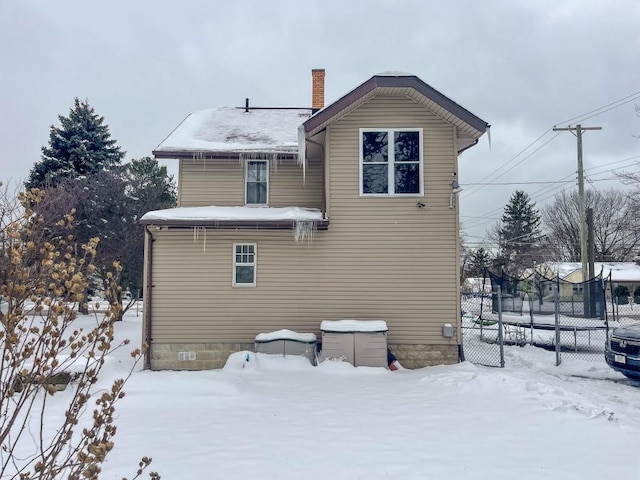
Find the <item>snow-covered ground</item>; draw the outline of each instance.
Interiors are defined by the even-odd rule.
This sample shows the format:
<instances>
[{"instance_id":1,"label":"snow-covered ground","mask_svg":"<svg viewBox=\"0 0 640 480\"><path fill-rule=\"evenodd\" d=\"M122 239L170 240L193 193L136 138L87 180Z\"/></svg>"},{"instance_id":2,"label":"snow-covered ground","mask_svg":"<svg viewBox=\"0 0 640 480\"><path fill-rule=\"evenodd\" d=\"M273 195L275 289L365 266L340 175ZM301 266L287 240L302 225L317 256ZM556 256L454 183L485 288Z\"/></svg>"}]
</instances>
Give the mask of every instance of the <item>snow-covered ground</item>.
<instances>
[{"instance_id":1,"label":"snow-covered ground","mask_svg":"<svg viewBox=\"0 0 640 480\"><path fill-rule=\"evenodd\" d=\"M640 386L609 369L601 358L590 362L565 357L560 367L554 367L555 356L534 347L506 347L505 369L477 366L470 363L393 372L379 368L354 367L342 362L328 361L315 368L302 357L279 357L246 352L233 355L223 370L198 372L136 371L126 387L127 396L118 404L116 446L103 469L105 478L131 477L141 455L153 456L152 470L157 470L164 479L443 479L640 479ZM131 311L117 325L117 337L140 341L142 317ZM104 368L102 384L125 373L132 359L121 349ZM67 391L55 394L62 407ZM90 321L90 317L80 317L79 322Z\"/></svg>"},{"instance_id":2,"label":"snow-covered ground","mask_svg":"<svg viewBox=\"0 0 640 480\"><path fill-rule=\"evenodd\" d=\"M393 372L384 369L353 367L343 362L326 362L315 368L301 357L283 357L242 353L232 356L224 370L195 372L135 372L127 387L127 395L118 406L118 431L115 448L105 466L105 479L128 475L141 455L153 456L152 468L168 479L220 478L225 479L440 479L559 479L640 478L640 388L599 361L566 360L555 368L553 354L530 346L506 348L507 363L504 369L476 366L470 363ZM117 325L119 336L140 339L141 319L133 312ZM123 350L104 373L118 375L129 360Z\"/></svg>"}]
</instances>

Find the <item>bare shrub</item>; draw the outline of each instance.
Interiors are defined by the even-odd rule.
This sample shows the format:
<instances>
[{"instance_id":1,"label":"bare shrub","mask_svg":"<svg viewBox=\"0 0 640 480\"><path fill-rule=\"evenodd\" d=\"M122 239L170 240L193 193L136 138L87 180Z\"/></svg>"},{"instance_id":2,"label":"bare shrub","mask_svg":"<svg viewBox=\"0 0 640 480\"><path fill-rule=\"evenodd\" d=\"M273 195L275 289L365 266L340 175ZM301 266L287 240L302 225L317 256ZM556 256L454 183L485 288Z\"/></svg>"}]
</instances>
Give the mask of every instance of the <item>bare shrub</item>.
<instances>
[{"instance_id":1,"label":"bare shrub","mask_svg":"<svg viewBox=\"0 0 640 480\"><path fill-rule=\"evenodd\" d=\"M106 389L98 385L99 376L108 356L130 342L116 343L114 339L114 323L120 312L120 303L116 301L121 291L118 281L121 266L115 261L111 271L107 272L106 313L95 315L95 321L88 330L77 326L78 306L87 304L88 279L95 271L94 261L99 242L95 238L82 245L77 244L70 233L74 221L73 210L59 220L57 233L43 232L44 223L33 207L43 201L43 192L37 190L19 194L18 203L10 201L10 195L0 196L0 264L2 272L0 287L0 477L26 479L97 479L107 455L112 451L116 432L114 413L117 402L124 397L124 385L141 357L139 348L132 350L133 366L124 378L117 379ZM72 398L67 402L54 401L59 382L69 382L64 398ZM134 478L140 477L152 461L145 456L140 462ZM156 479L161 477L152 471L149 476Z\"/></svg>"}]
</instances>

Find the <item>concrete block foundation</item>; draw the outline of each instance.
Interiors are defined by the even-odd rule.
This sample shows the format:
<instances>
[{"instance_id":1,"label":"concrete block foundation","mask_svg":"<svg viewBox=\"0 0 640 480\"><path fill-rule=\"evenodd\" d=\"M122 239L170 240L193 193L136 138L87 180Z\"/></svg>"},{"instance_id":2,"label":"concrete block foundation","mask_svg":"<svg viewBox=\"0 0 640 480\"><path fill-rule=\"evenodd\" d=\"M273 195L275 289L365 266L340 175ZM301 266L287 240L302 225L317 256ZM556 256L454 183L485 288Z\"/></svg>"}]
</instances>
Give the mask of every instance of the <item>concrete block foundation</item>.
<instances>
[{"instance_id":1,"label":"concrete block foundation","mask_svg":"<svg viewBox=\"0 0 640 480\"><path fill-rule=\"evenodd\" d=\"M149 352L152 370L199 370L218 369L223 368L230 354L241 351L254 351L254 343L195 343L157 344L153 343ZM412 369L441 364L453 364L458 362L458 345L423 345L389 344L388 346L399 362L406 368Z\"/></svg>"}]
</instances>

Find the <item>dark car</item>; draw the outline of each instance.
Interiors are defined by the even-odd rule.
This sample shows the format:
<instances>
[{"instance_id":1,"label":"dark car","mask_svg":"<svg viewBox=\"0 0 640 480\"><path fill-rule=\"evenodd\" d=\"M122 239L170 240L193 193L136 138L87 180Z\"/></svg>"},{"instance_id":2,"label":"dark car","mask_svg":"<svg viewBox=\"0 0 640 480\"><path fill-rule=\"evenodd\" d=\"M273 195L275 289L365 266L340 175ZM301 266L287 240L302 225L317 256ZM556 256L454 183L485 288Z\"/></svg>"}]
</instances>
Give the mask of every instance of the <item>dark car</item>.
<instances>
[{"instance_id":1,"label":"dark car","mask_svg":"<svg viewBox=\"0 0 640 480\"><path fill-rule=\"evenodd\" d=\"M625 327L620 327L613 330L607 343L605 349L605 359L608 365L628 377L636 379L640 379L640 324L635 324Z\"/></svg>"}]
</instances>

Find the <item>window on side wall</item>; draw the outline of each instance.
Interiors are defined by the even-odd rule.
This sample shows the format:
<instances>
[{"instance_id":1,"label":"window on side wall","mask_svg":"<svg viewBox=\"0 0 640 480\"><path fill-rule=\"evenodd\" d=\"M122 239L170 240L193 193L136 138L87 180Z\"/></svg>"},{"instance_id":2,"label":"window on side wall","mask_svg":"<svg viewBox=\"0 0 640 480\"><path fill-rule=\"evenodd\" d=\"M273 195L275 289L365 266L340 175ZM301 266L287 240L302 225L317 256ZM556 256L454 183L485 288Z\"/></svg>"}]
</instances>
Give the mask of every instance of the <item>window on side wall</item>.
<instances>
[{"instance_id":1,"label":"window on side wall","mask_svg":"<svg viewBox=\"0 0 640 480\"><path fill-rule=\"evenodd\" d=\"M233 286L240 287L251 287L256 286L256 244L234 244L233 249L234 253L233 270Z\"/></svg>"},{"instance_id":2,"label":"window on side wall","mask_svg":"<svg viewBox=\"0 0 640 480\"><path fill-rule=\"evenodd\" d=\"M423 196L423 131L419 128L404 128L402 129L360 129L360 195L367 196Z\"/></svg>"},{"instance_id":3,"label":"window on side wall","mask_svg":"<svg viewBox=\"0 0 640 480\"><path fill-rule=\"evenodd\" d=\"M245 175L245 205L268 205L268 164L266 160L249 160L246 162Z\"/></svg>"}]
</instances>

